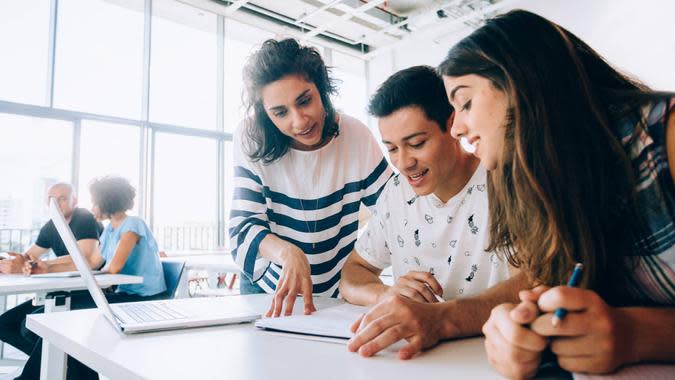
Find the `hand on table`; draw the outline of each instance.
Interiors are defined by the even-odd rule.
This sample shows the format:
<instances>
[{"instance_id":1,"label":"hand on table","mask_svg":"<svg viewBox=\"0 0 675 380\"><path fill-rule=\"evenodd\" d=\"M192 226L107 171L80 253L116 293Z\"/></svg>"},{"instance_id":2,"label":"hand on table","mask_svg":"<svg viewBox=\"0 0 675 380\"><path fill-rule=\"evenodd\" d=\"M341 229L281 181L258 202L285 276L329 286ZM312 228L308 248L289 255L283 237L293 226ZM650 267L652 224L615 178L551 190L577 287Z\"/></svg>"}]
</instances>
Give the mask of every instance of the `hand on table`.
<instances>
[{"instance_id":1,"label":"hand on table","mask_svg":"<svg viewBox=\"0 0 675 380\"><path fill-rule=\"evenodd\" d=\"M548 345L548 339L531 330L528 325L536 320L540 313L539 309L536 303L540 295L549 288L541 286L531 290L524 290L519 292L520 304L506 303L499 305L492 309L489 319L484 325L482 330L485 335L485 346L489 362L493 368L506 377L520 379L533 377L537 372L541 359L541 354Z\"/></svg>"},{"instance_id":2,"label":"hand on table","mask_svg":"<svg viewBox=\"0 0 675 380\"><path fill-rule=\"evenodd\" d=\"M542 293L538 300L539 309L543 312L531 325L531 330L540 336L551 339L550 348L556 356L560 367L571 372L602 373L611 372L623 364L638 361L632 357L634 352L633 333L635 329L634 324L622 309L610 307L597 293L585 289L559 286ZM551 322L555 309L563 307L569 312L558 326L554 327Z\"/></svg>"},{"instance_id":3,"label":"hand on table","mask_svg":"<svg viewBox=\"0 0 675 380\"><path fill-rule=\"evenodd\" d=\"M380 299L384 299L390 296L398 294L419 302L435 303L439 301L436 296L442 296L443 290L441 285L431 273L419 271L411 271L403 276L399 277L395 284L389 288L386 292L384 292Z\"/></svg>"},{"instance_id":4,"label":"hand on table","mask_svg":"<svg viewBox=\"0 0 675 380\"><path fill-rule=\"evenodd\" d=\"M7 252L12 258L8 259L4 259L0 260L0 273L10 274L13 273L22 273L24 265L26 261L25 257L21 254L13 252Z\"/></svg>"},{"instance_id":5,"label":"hand on table","mask_svg":"<svg viewBox=\"0 0 675 380\"><path fill-rule=\"evenodd\" d=\"M367 357L371 356L402 339L408 340L408 344L398 351L398 357L405 360L411 358L422 350L436 345L443 336L442 325L439 321L443 318L442 310L437 303L418 302L410 298L397 294L386 297L355 322L351 327L351 331L357 334L349 340L348 349L353 352L357 352L361 355Z\"/></svg>"},{"instance_id":6,"label":"hand on table","mask_svg":"<svg viewBox=\"0 0 675 380\"><path fill-rule=\"evenodd\" d=\"M311 273L310 266L306 256L302 250L293 245L285 255L282 264L283 268L270 307L266 314L267 317L277 317L283 314L287 316L292 314L295 302L298 294L302 294L304 305L304 314L310 314L316 310L313 303Z\"/></svg>"}]
</instances>

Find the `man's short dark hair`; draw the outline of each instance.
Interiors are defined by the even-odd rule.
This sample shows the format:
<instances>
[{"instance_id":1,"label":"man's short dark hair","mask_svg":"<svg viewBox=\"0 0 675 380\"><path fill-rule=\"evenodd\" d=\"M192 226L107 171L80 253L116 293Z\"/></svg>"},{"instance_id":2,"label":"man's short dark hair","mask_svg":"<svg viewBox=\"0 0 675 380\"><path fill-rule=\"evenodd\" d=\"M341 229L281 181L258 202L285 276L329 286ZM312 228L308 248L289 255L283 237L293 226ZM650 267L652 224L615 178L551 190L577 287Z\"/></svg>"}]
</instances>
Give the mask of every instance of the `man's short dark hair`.
<instances>
[{"instance_id":1,"label":"man's short dark hair","mask_svg":"<svg viewBox=\"0 0 675 380\"><path fill-rule=\"evenodd\" d=\"M389 77L378 89L371 99L368 108L369 113L376 117L386 117L400 109L407 107L418 107L423 110L428 119L436 122L443 132L447 130L447 122L453 111L453 107L449 103L442 79L432 67L426 66L414 66L398 72Z\"/></svg>"},{"instance_id":2,"label":"man's short dark hair","mask_svg":"<svg viewBox=\"0 0 675 380\"><path fill-rule=\"evenodd\" d=\"M122 211L126 211L133 208L134 199L136 192L134 188L127 179L121 177L111 176L94 179L89 186L92 199L99 209L102 215L109 216Z\"/></svg>"}]
</instances>

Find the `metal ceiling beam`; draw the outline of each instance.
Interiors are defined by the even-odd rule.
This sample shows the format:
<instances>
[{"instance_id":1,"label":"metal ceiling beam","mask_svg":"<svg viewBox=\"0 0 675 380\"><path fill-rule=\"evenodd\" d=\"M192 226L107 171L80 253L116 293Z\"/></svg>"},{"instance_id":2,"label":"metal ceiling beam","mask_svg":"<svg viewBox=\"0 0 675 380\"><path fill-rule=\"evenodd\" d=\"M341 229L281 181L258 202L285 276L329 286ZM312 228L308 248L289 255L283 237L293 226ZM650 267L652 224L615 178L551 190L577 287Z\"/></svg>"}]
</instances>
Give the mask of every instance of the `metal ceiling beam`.
<instances>
[{"instance_id":1,"label":"metal ceiling beam","mask_svg":"<svg viewBox=\"0 0 675 380\"><path fill-rule=\"evenodd\" d=\"M307 14L306 14L295 21L296 25L298 25L303 22L319 13L324 11L330 8L343 1L345 0L334 0L327 4L326 4Z\"/></svg>"},{"instance_id":2,"label":"metal ceiling beam","mask_svg":"<svg viewBox=\"0 0 675 380\"><path fill-rule=\"evenodd\" d=\"M336 19L312 30L306 33L305 34L302 39L305 40L315 36L325 31L332 26L348 19L357 13L361 13L373 8L385 2L387 0L372 0L357 8L353 8L343 14L343 15Z\"/></svg>"},{"instance_id":3,"label":"metal ceiling beam","mask_svg":"<svg viewBox=\"0 0 675 380\"><path fill-rule=\"evenodd\" d=\"M238 0L234 2L229 6L228 6L225 12L226 16L230 15L235 12L247 3L248 3L249 0Z\"/></svg>"},{"instance_id":4,"label":"metal ceiling beam","mask_svg":"<svg viewBox=\"0 0 675 380\"><path fill-rule=\"evenodd\" d=\"M365 58L369 60L381 53L394 49L428 34L433 36L426 36L431 39L435 38L437 35L442 34L452 27L460 25L477 17L481 17L488 13L494 12L502 9L520 0L503 0L498 3L487 6L456 19L452 19L447 21L430 25L413 33L397 42L381 47L369 53L365 54Z\"/></svg>"},{"instance_id":5,"label":"metal ceiling beam","mask_svg":"<svg viewBox=\"0 0 675 380\"><path fill-rule=\"evenodd\" d=\"M362 43L369 40L371 41L375 38L379 36L406 25L413 22L423 14L430 12L434 12L444 8L457 1L455 0L447 0L449 1L438 2L429 6L424 7L422 10L418 10L404 20L386 27L369 35L365 35L356 41L356 43Z\"/></svg>"}]
</instances>

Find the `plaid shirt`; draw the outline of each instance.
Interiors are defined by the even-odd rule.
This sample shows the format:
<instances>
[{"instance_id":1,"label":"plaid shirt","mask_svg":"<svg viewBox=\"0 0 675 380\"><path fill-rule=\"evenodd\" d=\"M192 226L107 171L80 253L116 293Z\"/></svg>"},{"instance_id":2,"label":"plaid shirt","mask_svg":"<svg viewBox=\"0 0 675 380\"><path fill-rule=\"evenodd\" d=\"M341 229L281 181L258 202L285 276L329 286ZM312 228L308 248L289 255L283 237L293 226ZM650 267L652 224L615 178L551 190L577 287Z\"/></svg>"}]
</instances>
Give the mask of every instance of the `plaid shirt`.
<instances>
[{"instance_id":1,"label":"plaid shirt","mask_svg":"<svg viewBox=\"0 0 675 380\"><path fill-rule=\"evenodd\" d=\"M644 225L640 239L636 243L636 252L641 252L636 261L634 272L634 279L637 285L633 295L639 300L660 304L671 305L675 304L675 189L669 168L666 146L667 117L675 105L675 97L667 101L663 100L643 107L641 111L641 119L628 118L616 126L615 131L631 160L635 176L638 206L642 215Z\"/></svg>"}]
</instances>

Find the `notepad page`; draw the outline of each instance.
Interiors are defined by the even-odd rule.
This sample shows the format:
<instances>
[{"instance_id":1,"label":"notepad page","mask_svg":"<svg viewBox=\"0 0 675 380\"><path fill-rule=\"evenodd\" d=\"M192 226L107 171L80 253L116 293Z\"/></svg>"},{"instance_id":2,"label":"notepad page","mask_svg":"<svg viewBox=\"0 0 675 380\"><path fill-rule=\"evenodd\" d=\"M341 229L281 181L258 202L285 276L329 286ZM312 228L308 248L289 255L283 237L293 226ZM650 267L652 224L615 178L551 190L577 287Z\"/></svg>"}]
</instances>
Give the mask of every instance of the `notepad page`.
<instances>
[{"instance_id":1,"label":"notepad page","mask_svg":"<svg viewBox=\"0 0 675 380\"><path fill-rule=\"evenodd\" d=\"M350 330L350 326L363 314L368 311L367 307L348 304L343 304L316 311L310 315L295 315L283 317L271 318L265 318L257 321L255 325L260 328L270 329L280 331L324 337L348 339L353 335Z\"/></svg>"}]
</instances>

